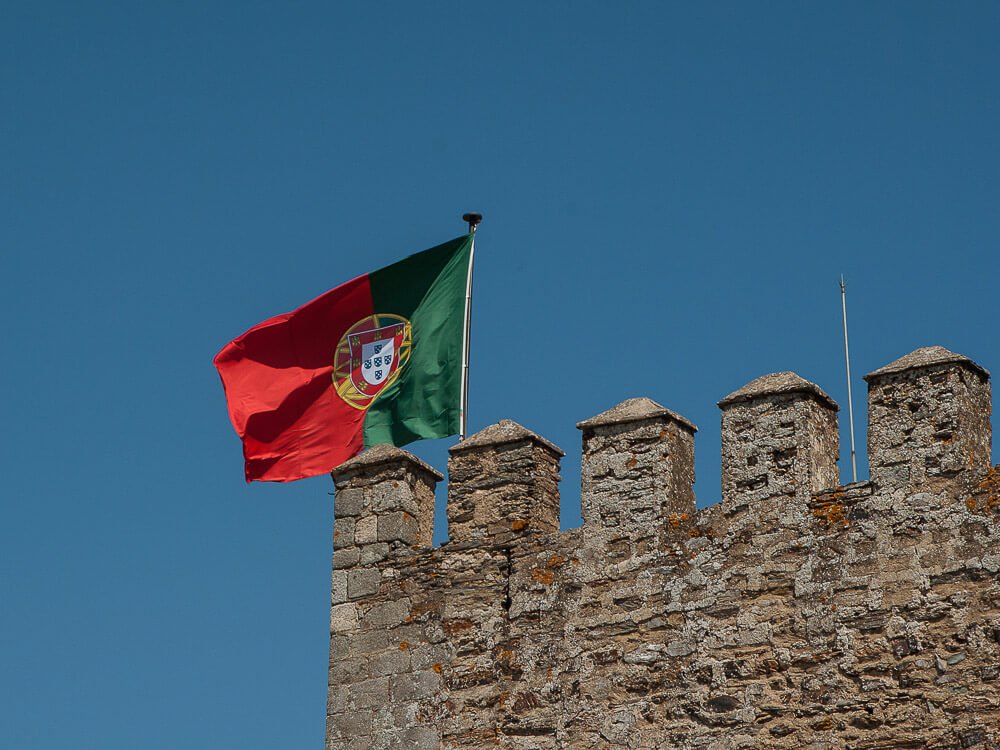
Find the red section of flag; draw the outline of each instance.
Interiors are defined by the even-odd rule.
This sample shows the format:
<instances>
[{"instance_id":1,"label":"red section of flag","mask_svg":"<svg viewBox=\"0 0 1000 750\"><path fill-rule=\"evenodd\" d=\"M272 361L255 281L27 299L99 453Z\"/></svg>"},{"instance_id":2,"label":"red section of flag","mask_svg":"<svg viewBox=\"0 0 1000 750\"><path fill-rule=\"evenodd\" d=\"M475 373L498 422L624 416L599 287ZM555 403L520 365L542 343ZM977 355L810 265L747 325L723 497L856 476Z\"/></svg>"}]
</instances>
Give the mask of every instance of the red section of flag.
<instances>
[{"instance_id":1,"label":"red section of flag","mask_svg":"<svg viewBox=\"0 0 1000 750\"><path fill-rule=\"evenodd\" d=\"M364 410L353 408L337 395L333 383L333 361L338 342L351 325L373 312L368 276L362 276L339 286L294 311L262 322L225 346L214 359L224 385L231 421L243 441L246 480L289 481L325 473L362 450Z\"/></svg>"}]
</instances>

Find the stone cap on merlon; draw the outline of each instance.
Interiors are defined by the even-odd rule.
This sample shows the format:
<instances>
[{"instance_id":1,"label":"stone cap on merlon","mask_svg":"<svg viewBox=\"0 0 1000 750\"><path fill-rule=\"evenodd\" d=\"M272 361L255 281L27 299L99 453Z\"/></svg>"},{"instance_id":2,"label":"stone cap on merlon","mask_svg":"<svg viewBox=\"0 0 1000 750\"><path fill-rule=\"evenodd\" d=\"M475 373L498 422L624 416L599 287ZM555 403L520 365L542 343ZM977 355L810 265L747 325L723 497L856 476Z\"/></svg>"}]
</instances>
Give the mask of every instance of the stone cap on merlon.
<instances>
[{"instance_id":1,"label":"stone cap on merlon","mask_svg":"<svg viewBox=\"0 0 1000 750\"><path fill-rule=\"evenodd\" d=\"M681 415L646 397L628 399L613 407L595 416L577 423L576 428L583 430L603 426L627 423L662 417L670 419L692 432L698 431L696 425Z\"/></svg>"},{"instance_id":2,"label":"stone cap on merlon","mask_svg":"<svg viewBox=\"0 0 1000 750\"><path fill-rule=\"evenodd\" d=\"M449 449L449 453L457 453L469 449L501 445L524 441L531 441L539 444L547 448L561 457L565 455L564 451L554 444L512 420L505 419L489 426L467 438Z\"/></svg>"},{"instance_id":3,"label":"stone cap on merlon","mask_svg":"<svg viewBox=\"0 0 1000 750\"><path fill-rule=\"evenodd\" d=\"M421 470L430 474L439 481L445 478L443 474L411 453L392 445L386 444L378 444L369 448L333 469L331 473L334 479L350 472L363 470L387 464L409 463Z\"/></svg>"},{"instance_id":4,"label":"stone cap on merlon","mask_svg":"<svg viewBox=\"0 0 1000 750\"><path fill-rule=\"evenodd\" d=\"M817 385L790 371L786 371L761 376L733 392L718 402L720 409L739 402L753 400L767 396L800 393L812 396L819 402L835 411L840 411L837 403Z\"/></svg>"},{"instance_id":5,"label":"stone cap on merlon","mask_svg":"<svg viewBox=\"0 0 1000 750\"><path fill-rule=\"evenodd\" d=\"M864 376L865 380L869 382L876 380L882 377L896 374L909 370L948 364L956 364L965 366L980 374L985 379L990 379L990 373L986 369L967 357L953 352L941 346L922 347L901 357L886 365Z\"/></svg>"}]
</instances>

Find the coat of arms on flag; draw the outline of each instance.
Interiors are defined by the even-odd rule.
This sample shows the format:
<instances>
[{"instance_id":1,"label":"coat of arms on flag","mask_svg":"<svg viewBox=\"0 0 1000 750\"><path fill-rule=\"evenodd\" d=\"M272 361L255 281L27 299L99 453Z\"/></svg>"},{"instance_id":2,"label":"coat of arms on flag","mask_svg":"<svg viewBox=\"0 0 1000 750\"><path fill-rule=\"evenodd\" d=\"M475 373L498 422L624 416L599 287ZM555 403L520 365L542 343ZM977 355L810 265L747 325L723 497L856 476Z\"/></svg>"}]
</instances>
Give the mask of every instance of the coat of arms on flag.
<instances>
[{"instance_id":1,"label":"coat of arms on flag","mask_svg":"<svg viewBox=\"0 0 1000 750\"><path fill-rule=\"evenodd\" d=\"M401 316L386 314L372 314L353 324L340 340L335 353L333 379L338 395L347 403L357 409L365 409L379 393L394 381L410 356L412 335L410 322Z\"/></svg>"}]
</instances>

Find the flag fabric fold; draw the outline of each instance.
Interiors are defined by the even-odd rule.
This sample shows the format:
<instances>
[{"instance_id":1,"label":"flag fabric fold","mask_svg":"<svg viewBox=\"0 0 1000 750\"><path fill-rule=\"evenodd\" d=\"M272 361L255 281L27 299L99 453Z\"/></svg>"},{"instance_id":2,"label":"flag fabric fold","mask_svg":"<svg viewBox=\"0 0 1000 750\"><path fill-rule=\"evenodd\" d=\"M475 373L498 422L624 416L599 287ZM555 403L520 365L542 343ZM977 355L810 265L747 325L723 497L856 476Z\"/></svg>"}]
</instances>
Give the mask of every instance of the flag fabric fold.
<instances>
[{"instance_id":1,"label":"flag fabric fold","mask_svg":"<svg viewBox=\"0 0 1000 750\"><path fill-rule=\"evenodd\" d=\"M224 386L231 422L243 442L246 481L288 481L324 474L372 444L388 443L400 446L420 439L444 437L459 433L462 350L466 290L473 239L471 233L340 285L295 310L263 321L226 345L213 360Z\"/></svg>"}]
</instances>

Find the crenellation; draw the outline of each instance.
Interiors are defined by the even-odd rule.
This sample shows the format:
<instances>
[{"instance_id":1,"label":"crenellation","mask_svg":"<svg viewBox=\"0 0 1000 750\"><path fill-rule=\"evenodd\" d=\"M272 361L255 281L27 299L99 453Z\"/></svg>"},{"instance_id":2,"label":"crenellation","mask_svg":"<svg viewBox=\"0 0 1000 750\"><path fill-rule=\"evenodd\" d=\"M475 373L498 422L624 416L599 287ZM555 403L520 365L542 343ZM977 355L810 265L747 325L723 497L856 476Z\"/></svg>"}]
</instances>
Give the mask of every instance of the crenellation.
<instances>
[{"instance_id":1,"label":"crenellation","mask_svg":"<svg viewBox=\"0 0 1000 750\"><path fill-rule=\"evenodd\" d=\"M773 498L802 499L823 488L838 485L839 435L837 421L838 405L816 385L791 372L783 372L760 377L720 401L719 406L722 411L722 501L733 508L757 501Z\"/></svg>"},{"instance_id":2,"label":"crenellation","mask_svg":"<svg viewBox=\"0 0 1000 750\"><path fill-rule=\"evenodd\" d=\"M633 531L656 530L669 523L670 517L691 516L695 513L694 478L694 434L697 429L690 421L647 398L630 399L607 411L576 424L582 432L583 454L581 477L581 500L584 525L596 527L633 527Z\"/></svg>"},{"instance_id":3,"label":"crenellation","mask_svg":"<svg viewBox=\"0 0 1000 750\"><path fill-rule=\"evenodd\" d=\"M449 539L462 542L472 539L490 539L559 530L559 462L564 453L555 445L511 420L502 420L450 448L449 464L448 515Z\"/></svg>"},{"instance_id":4,"label":"crenellation","mask_svg":"<svg viewBox=\"0 0 1000 750\"><path fill-rule=\"evenodd\" d=\"M988 371L969 359L940 347L927 347L915 351L865 376L869 384L869 422L868 426L869 466L873 482L885 491L913 489L942 479L950 479L969 469L989 468L991 452L991 392Z\"/></svg>"},{"instance_id":5,"label":"crenellation","mask_svg":"<svg viewBox=\"0 0 1000 750\"><path fill-rule=\"evenodd\" d=\"M404 551L431 546L433 535L434 491L437 482L444 478L442 474L406 451L387 445L376 445L337 468L332 474L336 485L335 509L334 550L357 547L361 550L380 543L389 545L390 550Z\"/></svg>"},{"instance_id":6,"label":"crenellation","mask_svg":"<svg viewBox=\"0 0 1000 750\"><path fill-rule=\"evenodd\" d=\"M989 468L989 376L971 361L935 351L869 377L889 427L876 432L872 480L837 486L837 406L819 387L788 372L763 377L723 399L723 503L693 509L693 424L647 399L632 399L583 423L582 528L558 531L558 448L513 422L501 421L454 447L449 460L449 541L435 550L423 541L437 473L399 449L376 448L337 470L327 748L567 750L571 748L676 748L680 750L879 748L1000 749L1000 467ZM912 454L905 482L898 482L900 457Z\"/></svg>"}]
</instances>

